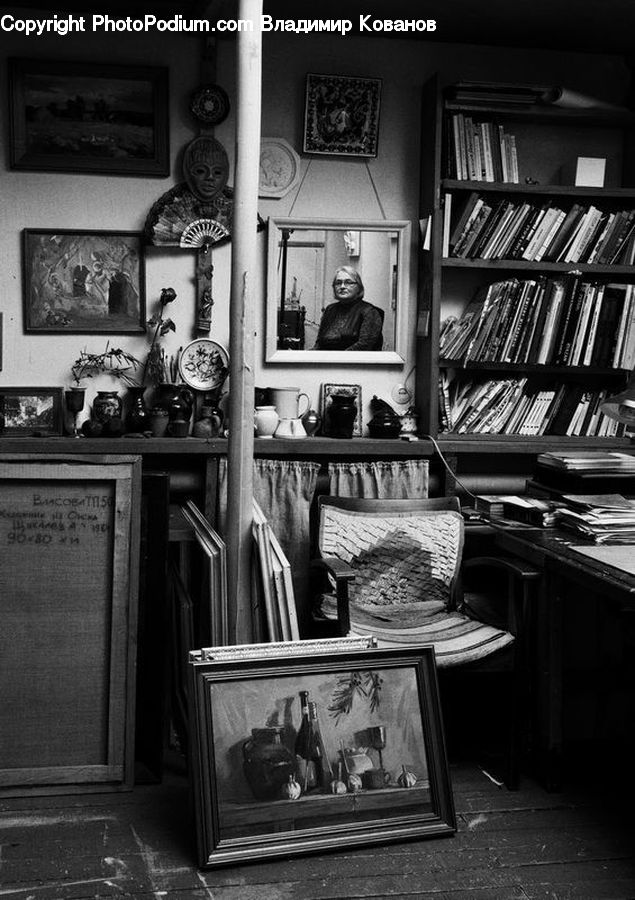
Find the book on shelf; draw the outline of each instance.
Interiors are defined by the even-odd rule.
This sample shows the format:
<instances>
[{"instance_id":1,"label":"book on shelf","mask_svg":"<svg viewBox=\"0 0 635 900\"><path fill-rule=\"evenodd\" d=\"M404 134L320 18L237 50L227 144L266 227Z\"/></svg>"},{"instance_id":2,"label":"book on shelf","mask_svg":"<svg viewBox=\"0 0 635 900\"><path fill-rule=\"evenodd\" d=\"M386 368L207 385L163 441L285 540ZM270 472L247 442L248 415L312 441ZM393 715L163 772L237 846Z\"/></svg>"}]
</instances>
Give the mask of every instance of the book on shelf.
<instances>
[{"instance_id":1,"label":"book on shelf","mask_svg":"<svg viewBox=\"0 0 635 900\"><path fill-rule=\"evenodd\" d=\"M448 386L448 420L451 424L451 430L457 433L475 433L564 436L573 433L586 436L618 436L624 433L625 426L610 419L601 413L599 406L606 397L606 391L589 391L578 385L538 386L526 378L489 379L485 381L459 380L455 378Z\"/></svg>"},{"instance_id":2,"label":"book on shelf","mask_svg":"<svg viewBox=\"0 0 635 900\"><path fill-rule=\"evenodd\" d=\"M607 284L583 281L581 273L574 272L560 278L508 279L480 287L462 316L453 319L444 329L441 349L441 358L467 362L494 362L515 364L631 369L635 361L635 284L611 283Z\"/></svg>"},{"instance_id":3,"label":"book on shelf","mask_svg":"<svg viewBox=\"0 0 635 900\"><path fill-rule=\"evenodd\" d=\"M574 202L569 208L550 199L540 202L507 198L495 198L490 195L471 192L453 226L448 228L450 256L461 258L510 259L538 262L557 262L569 264L590 263L601 265L629 264L635 257L635 210L631 209L609 214L595 206Z\"/></svg>"}]
</instances>

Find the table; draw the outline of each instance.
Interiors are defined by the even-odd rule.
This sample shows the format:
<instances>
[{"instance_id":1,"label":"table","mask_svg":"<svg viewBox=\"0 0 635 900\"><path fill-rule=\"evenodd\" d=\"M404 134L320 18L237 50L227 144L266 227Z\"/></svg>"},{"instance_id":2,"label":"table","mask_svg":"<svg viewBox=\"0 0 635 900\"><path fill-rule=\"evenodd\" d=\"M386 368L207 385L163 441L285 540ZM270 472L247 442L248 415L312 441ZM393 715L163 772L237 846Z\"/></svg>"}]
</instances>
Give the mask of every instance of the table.
<instances>
[{"instance_id":1,"label":"table","mask_svg":"<svg viewBox=\"0 0 635 900\"><path fill-rule=\"evenodd\" d=\"M580 553L581 539L564 530L532 528L505 529L494 527L494 541L497 548L518 557L542 570L543 576L537 603L535 622L536 744L535 751L538 773L548 790L559 790L563 775L564 714L563 693L564 669L564 650L568 615L582 612L581 604L593 601L623 618L625 639L635 648L635 577L629 564L620 569L613 547L600 548L588 543ZM629 697L635 697L635 682L632 664L629 673ZM592 556L585 553L586 549L593 550ZM631 550L635 558L635 545Z\"/></svg>"}]
</instances>

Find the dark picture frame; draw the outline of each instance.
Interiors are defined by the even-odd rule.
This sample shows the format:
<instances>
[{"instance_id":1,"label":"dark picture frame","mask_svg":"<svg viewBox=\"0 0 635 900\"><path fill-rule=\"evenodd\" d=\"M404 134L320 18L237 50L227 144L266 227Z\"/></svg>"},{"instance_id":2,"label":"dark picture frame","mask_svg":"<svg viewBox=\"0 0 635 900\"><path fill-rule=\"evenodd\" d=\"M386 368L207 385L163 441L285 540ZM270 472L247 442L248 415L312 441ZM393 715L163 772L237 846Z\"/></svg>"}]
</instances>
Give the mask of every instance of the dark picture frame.
<instances>
[{"instance_id":1,"label":"dark picture frame","mask_svg":"<svg viewBox=\"0 0 635 900\"><path fill-rule=\"evenodd\" d=\"M164 67L134 66L14 58L9 61L10 119L10 168L23 170L166 177L169 173L168 68Z\"/></svg>"},{"instance_id":2,"label":"dark picture frame","mask_svg":"<svg viewBox=\"0 0 635 900\"><path fill-rule=\"evenodd\" d=\"M58 436L62 434L63 422L63 391L61 387L0 387L0 435L24 437L33 435L44 436Z\"/></svg>"},{"instance_id":3,"label":"dark picture frame","mask_svg":"<svg viewBox=\"0 0 635 900\"><path fill-rule=\"evenodd\" d=\"M322 385L321 396L320 413L322 420L322 426L323 432L327 437L330 433L330 417L329 413L333 395L336 394L350 396L355 400L357 410L353 426L352 437L361 437L363 432L362 409L362 390L361 385L355 384L347 384L325 383Z\"/></svg>"},{"instance_id":4,"label":"dark picture frame","mask_svg":"<svg viewBox=\"0 0 635 900\"><path fill-rule=\"evenodd\" d=\"M382 80L378 78L308 73L306 77L306 83L303 152L313 154L361 157L376 157L378 148L379 117Z\"/></svg>"},{"instance_id":5,"label":"dark picture frame","mask_svg":"<svg viewBox=\"0 0 635 900\"><path fill-rule=\"evenodd\" d=\"M433 647L339 651L326 646L311 652L253 655L223 653L208 659L203 651L190 654L191 692L191 760L200 868L209 868L296 855L454 834L456 822L442 724ZM295 738L302 733L302 696L306 691L316 704L324 755L333 778L329 787L309 781Z\"/></svg>"},{"instance_id":6,"label":"dark picture frame","mask_svg":"<svg viewBox=\"0 0 635 900\"><path fill-rule=\"evenodd\" d=\"M60 334L134 334L145 332L145 267L141 232L93 231L58 229L23 229L23 296L25 333Z\"/></svg>"}]
</instances>

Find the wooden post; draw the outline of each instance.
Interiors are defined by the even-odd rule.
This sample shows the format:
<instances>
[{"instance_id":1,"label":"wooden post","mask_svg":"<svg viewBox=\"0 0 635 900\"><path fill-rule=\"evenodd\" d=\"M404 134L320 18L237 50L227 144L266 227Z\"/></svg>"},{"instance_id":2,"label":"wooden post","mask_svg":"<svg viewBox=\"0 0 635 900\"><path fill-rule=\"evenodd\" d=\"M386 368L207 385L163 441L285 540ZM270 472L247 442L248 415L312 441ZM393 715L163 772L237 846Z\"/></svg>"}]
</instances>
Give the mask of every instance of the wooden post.
<instances>
[{"instance_id":1,"label":"wooden post","mask_svg":"<svg viewBox=\"0 0 635 900\"><path fill-rule=\"evenodd\" d=\"M227 544L229 643L250 643L253 634L251 610L251 577L254 426L254 351L255 309L259 302L255 294L255 274L257 266L257 214L260 146L261 96L261 30L262 0L240 0L238 18L253 22L254 30L237 32L237 67L236 142L230 311L230 351Z\"/></svg>"}]
</instances>

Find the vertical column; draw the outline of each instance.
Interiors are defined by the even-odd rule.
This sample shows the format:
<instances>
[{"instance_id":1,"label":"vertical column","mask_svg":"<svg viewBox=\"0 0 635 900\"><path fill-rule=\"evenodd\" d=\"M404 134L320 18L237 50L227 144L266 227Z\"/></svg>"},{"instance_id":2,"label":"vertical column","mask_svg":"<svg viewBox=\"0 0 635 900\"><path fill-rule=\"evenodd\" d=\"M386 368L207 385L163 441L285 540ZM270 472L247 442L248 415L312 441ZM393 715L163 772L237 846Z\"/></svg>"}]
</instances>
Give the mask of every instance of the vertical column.
<instances>
[{"instance_id":1,"label":"vertical column","mask_svg":"<svg viewBox=\"0 0 635 900\"><path fill-rule=\"evenodd\" d=\"M253 31L238 31L237 36L237 68L236 141L230 313L230 389L229 412L227 552L229 643L244 643L252 640L251 599L251 535L253 484L254 341L256 297L255 292L255 276L257 265L257 213L260 143L261 99L261 29L262 0L240 0L238 18L253 22Z\"/></svg>"}]
</instances>

